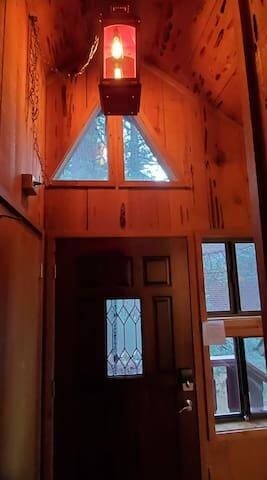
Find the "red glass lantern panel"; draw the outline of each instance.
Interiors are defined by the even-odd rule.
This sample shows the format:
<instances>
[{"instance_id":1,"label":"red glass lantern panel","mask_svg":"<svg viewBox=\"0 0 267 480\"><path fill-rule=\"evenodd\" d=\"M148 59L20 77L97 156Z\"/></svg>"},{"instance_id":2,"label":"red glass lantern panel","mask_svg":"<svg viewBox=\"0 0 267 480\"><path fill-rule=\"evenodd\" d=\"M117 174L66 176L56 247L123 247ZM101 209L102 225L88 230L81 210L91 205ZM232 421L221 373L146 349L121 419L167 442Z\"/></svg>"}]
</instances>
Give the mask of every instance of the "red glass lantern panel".
<instances>
[{"instance_id":1,"label":"red glass lantern panel","mask_svg":"<svg viewBox=\"0 0 267 480\"><path fill-rule=\"evenodd\" d=\"M103 79L114 79L118 80L123 79L135 79L137 74L136 59L136 29L134 26L125 24L115 24L104 27L103 72Z\"/></svg>"}]
</instances>

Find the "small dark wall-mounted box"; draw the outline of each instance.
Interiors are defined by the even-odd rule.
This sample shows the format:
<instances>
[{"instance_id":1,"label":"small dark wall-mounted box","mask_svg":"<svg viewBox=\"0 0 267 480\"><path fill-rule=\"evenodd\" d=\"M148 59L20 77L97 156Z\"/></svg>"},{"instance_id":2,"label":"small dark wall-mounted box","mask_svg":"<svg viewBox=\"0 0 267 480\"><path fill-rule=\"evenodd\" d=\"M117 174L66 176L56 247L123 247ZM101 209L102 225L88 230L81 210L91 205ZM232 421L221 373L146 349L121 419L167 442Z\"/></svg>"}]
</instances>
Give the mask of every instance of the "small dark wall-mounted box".
<instances>
[{"instance_id":1,"label":"small dark wall-mounted box","mask_svg":"<svg viewBox=\"0 0 267 480\"><path fill-rule=\"evenodd\" d=\"M22 185L22 191L24 195L29 196L33 196L37 195L36 188L35 188L39 183L35 181L35 180L32 174L23 174L21 175Z\"/></svg>"}]
</instances>

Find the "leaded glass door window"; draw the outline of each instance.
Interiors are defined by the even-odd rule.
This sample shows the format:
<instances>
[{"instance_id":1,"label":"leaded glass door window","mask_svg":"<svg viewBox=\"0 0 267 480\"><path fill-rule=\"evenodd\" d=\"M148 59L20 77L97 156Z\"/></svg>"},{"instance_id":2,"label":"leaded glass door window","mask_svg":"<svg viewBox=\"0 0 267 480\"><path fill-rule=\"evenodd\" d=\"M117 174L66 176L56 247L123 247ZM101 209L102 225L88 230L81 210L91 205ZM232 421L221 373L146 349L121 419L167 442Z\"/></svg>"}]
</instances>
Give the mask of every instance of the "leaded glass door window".
<instances>
[{"instance_id":1,"label":"leaded glass door window","mask_svg":"<svg viewBox=\"0 0 267 480\"><path fill-rule=\"evenodd\" d=\"M118 299L106 299L106 324L107 340L106 344L107 364L107 377L118 377L142 375L143 371L142 331L141 324L141 300L138 298Z\"/></svg>"}]
</instances>

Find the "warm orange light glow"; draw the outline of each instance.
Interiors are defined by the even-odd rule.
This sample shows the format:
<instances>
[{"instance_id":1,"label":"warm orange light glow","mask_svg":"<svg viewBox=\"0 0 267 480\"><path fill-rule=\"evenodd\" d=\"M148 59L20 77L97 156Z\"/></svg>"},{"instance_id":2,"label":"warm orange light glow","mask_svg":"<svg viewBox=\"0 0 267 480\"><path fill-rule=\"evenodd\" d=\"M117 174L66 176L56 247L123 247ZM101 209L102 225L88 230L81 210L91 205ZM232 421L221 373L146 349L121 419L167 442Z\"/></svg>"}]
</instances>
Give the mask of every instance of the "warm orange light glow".
<instances>
[{"instance_id":1,"label":"warm orange light glow","mask_svg":"<svg viewBox=\"0 0 267 480\"><path fill-rule=\"evenodd\" d=\"M114 72L114 78L117 79L121 79L123 77L122 70L120 67L115 67Z\"/></svg>"},{"instance_id":2,"label":"warm orange light glow","mask_svg":"<svg viewBox=\"0 0 267 480\"><path fill-rule=\"evenodd\" d=\"M105 115L135 115L139 112L140 105L141 85L139 79L139 59L137 48L138 42L139 20L131 15L121 15L121 22L115 21L117 17L101 17L100 21L101 25L101 45L102 49L101 56L101 76L99 86L101 105ZM128 20L129 24L124 22Z\"/></svg>"},{"instance_id":3,"label":"warm orange light glow","mask_svg":"<svg viewBox=\"0 0 267 480\"><path fill-rule=\"evenodd\" d=\"M122 59L123 57L124 52L123 51L123 45L121 40L118 34L115 32L112 42L111 49L111 53L113 58L117 60Z\"/></svg>"},{"instance_id":4,"label":"warm orange light glow","mask_svg":"<svg viewBox=\"0 0 267 480\"><path fill-rule=\"evenodd\" d=\"M137 72L136 29L133 25L119 24L112 24L104 27L103 60L103 79L117 79L121 78L125 79L132 79L136 78ZM115 69L121 68L121 73L118 69L115 76Z\"/></svg>"}]
</instances>

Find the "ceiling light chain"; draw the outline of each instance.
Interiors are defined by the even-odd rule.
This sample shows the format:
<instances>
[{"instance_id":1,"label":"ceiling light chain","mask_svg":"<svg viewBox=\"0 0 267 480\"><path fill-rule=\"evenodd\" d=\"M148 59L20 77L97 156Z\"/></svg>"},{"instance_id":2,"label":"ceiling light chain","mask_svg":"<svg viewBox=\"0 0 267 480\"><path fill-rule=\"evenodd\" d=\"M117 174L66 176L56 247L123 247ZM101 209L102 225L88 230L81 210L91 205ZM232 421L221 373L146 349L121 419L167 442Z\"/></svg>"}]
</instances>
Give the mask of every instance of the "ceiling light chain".
<instances>
[{"instance_id":1,"label":"ceiling light chain","mask_svg":"<svg viewBox=\"0 0 267 480\"><path fill-rule=\"evenodd\" d=\"M43 59L44 64L47 66L50 73L58 74L71 79L74 79L84 74L86 70L93 58L98 48L99 42L99 38L96 34L93 42L89 50L86 62L85 63L77 72L67 72L64 70L62 70L57 67L53 66Z\"/></svg>"},{"instance_id":2,"label":"ceiling light chain","mask_svg":"<svg viewBox=\"0 0 267 480\"><path fill-rule=\"evenodd\" d=\"M99 44L99 38L96 34L94 40L94 41L89 51L88 57L86 62L81 68L79 71L73 74L68 74L69 77L76 77L82 75L85 71L89 64L93 58L98 48Z\"/></svg>"},{"instance_id":3,"label":"ceiling light chain","mask_svg":"<svg viewBox=\"0 0 267 480\"><path fill-rule=\"evenodd\" d=\"M96 34L92 44L89 50L88 56L86 61L79 71L70 73L66 73L55 67L51 66L44 57L40 48L38 20L36 16L29 15L29 47L28 70L28 99L31 109L33 144L33 149L38 159L40 166L43 180L46 185L48 182L48 178L46 174L45 164L42 157L39 146L38 135L39 102L40 90L40 76L38 70L38 60L41 59L43 63L51 73L60 74L72 79L77 77L83 74L97 51L99 43L99 38Z\"/></svg>"},{"instance_id":4,"label":"ceiling light chain","mask_svg":"<svg viewBox=\"0 0 267 480\"><path fill-rule=\"evenodd\" d=\"M39 162L43 180L46 184L47 179L45 171L45 167L43 159L40 151L38 137L38 132L39 106L40 84L40 76L38 70L39 47L37 27L35 17L29 16L29 39L28 74L28 100L30 105L31 111L32 126L33 144L33 149L37 157Z\"/></svg>"},{"instance_id":5,"label":"ceiling light chain","mask_svg":"<svg viewBox=\"0 0 267 480\"><path fill-rule=\"evenodd\" d=\"M62 70L56 66L51 64L45 57L42 53L39 40L39 28L37 24L38 20L37 16L30 15L29 18L33 26L36 36L37 45L39 52L40 57L43 63L47 68L47 70L51 73L59 74L69 78L74 79L84 73L89 64L92 60L98 48L100 39L98 35L95 35L93 42L90 47L88 53L86 61L82 67L76 72L66 72L66 70Z\"/></svg>"}]
</instances>

